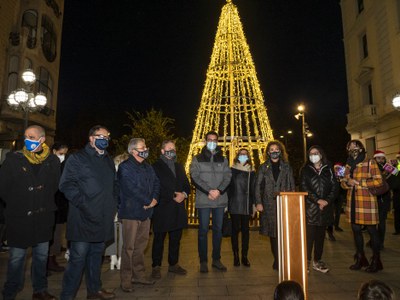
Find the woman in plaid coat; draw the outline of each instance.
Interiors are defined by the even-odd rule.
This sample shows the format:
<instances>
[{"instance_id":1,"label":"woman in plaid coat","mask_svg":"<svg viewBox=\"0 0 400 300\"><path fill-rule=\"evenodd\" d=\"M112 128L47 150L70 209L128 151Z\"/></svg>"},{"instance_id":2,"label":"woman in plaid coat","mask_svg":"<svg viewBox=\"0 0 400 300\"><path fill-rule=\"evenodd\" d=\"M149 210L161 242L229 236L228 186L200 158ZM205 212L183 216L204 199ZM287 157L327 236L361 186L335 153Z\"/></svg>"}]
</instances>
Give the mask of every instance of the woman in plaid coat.
<instances>
[{"instance_id":1,"label":"woman in plaid coat","mask_svg":"<svg viewBox=\"0 0 400 300\"><path fill-rule=\"evenodd\" d=\"M381 186L383 183L382 177L377 164L375 160L367 158L364 145L358 140L351 140L347 145L347 149L349 156L346 165L345 175L342 181L342 187L348 190L347 197L346 214L351 223L356 247L355 264L350 266L350 270L358 270L366 266L366 271L372 273L383 269L380 258L379 237L377 229L377 225L379 221L377 198L369 192L368 188ZM363 226L365 226L371 238L371 244L373 251L373 256L369 265L364 253L364 245L363 236L361 230Z\"/></svg>"}]
</instances>

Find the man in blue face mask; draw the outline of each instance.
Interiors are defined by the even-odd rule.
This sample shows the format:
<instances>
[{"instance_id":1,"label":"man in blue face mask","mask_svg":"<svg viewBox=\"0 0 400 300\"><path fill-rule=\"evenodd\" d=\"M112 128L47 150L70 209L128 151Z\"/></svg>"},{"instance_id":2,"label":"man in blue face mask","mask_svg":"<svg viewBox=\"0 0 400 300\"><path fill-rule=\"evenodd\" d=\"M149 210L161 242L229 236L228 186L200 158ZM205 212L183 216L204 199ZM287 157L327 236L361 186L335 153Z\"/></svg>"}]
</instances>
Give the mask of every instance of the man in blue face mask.
<instances>
[{"instance_id":1,"label":"man in blue face mask","mask_svg":"<svg viewBox=\"0 0 400 300\"><path fill-rule=\"evenodd\" d=\"M213 131L206 133L206 144L200 153L194 157L190 166L190 173L193 183L196 187L196 207L198 211L199 222L198 241L198 247L200 262L200 272L204 273L208 273L207 233L209 228L210 212L212 215L212 242L213 246L212 257L212 266L218 270L223 271L227 270L221 261L221 255L222 227L224 211L228 204L228 197L226 191L229 185L231 178L231 171L227 159L222 156L221 149L217 146L218 142L218 134Z\"/></svg>"},{"instance_id":2,"label":"man in blue face mask","mask_svg":"<svg viewBox=\"0 0 400 300\"><path fill-rule=\"evenodd\" d=\"M56 208L54 200L54 195L58 188L60 173L60 163L58 158L50 152L49 148L45 143L45 131L41 126L34 125L28 127L25 131L25 145L22 150L8 153L0 171L0 196L6 204L5 212L8 243L10 247L7 276L3 291L3 299L15 299L18 292L23 286L26 256L28 248L32 248L32 259L31 274L33 290L32 299L57 299L47 292L47 263L49 242L52 238L52 229L54 222Z\"/></svg>"},{"instance_id":3,"label":"man in blue face mask","mask_svg":"<svg viewBox=\"0 0 400 300\"><path fill-rule=\"evenodd\" d=\"M66 162L60 183L60 190L69 201L69 211L66 236L70 243L70 254L68 264L64 275L61 296L61 300L74 299L80 285L82 274L86 272L87 299L113 299L116 295L103 289L100 281L102 257L106 242L114 239L114 219L117 203L117 196L115 166L107 151L110 134L106 127L98 125L89 129L89 141L85 148L71 155Z\"/></svg>"}]
</instances>

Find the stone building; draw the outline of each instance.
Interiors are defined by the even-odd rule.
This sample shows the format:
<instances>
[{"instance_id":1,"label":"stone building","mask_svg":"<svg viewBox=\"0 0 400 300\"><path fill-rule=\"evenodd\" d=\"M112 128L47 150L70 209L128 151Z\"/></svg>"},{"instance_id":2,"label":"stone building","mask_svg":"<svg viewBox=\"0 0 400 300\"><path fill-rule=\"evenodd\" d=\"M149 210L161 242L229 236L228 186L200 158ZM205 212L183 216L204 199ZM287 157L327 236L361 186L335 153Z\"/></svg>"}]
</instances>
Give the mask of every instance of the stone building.
<instances>
[{"instance_id":1,"label":"stone building","mask_svg":"<svg viewBox=\"0 0 400 300\"><path fill-rule=\"evenodd\" d=\"M22 144L22 136L25 118L28 117L28 124L39 124L46 129L48 136L47 142L51 145L53 141L56 127L56 114L59 70L60 62L61 40L64 0L1 0L0 5L0 112L0 147L3 151L3 157L6 149L19 149ZM47 105L38 112L30 113L26 116L24 112L12 110L7 102L8 95L13 91L24 86L20 76L25 69L32 69L36 76L36 82L30 89L35 93L40 92L45 94L47 98Z\"/></svg>"},{"instance_id":2,"label":"stone building","mask_svg":"<svg viewBox=\"0 0 400 300\"><path fill-rule=\"evenodd\" d=\"M396 111L392 104L393 97L400 92L400 0L341 0L345 54L347 74L349 109L347 129L352 138L362 140L366 146L369 155L376 149L384 150L391 159L400 149L400 111Z\"/></svg>"}]
</instances>

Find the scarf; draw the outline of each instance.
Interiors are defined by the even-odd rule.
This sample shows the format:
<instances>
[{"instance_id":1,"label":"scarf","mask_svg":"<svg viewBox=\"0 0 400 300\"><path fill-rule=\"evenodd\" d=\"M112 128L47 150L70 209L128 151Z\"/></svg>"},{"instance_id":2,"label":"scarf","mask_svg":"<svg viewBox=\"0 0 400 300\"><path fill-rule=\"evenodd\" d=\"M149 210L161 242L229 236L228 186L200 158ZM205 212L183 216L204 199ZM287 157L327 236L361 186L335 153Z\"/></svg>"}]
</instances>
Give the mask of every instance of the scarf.
<instances>
[{"instance_id":1,"label":"scarf","mask_svg":"<svg viewBox=\"0 0 400 300\"><path fill-rule=\"evenodd\" d=\"M364 161L366 154L365 156L365 152L363 152L358 155L356 159L353 159L353 158L349 156L347 160L346 164L350 166L350 177L353 178L353 173L355 169L358 164Z\"/></svg>"},{"instance_id":2,"label":"scarf","mask_svg":"<svg viewBox=\"0 0 400 300\"><path fill-rule=\"evenodd\" d=\"M35 152L31 152L27 150L25 146L23 147L22 151L24 156L28 159L29 163L34 164L40 164L49 156L50 152L50 150L48 146L44 143L42 145L42 151L39 153Z\"/></svg>"},{"instance_id":3,"label":"scarf","mask_svg":"<svg viewBox=\"0 0 400 300\"><path fill-rule=\"evenodd\" d=\"M251 165L247 164L243 165L240 163L234 163L236 164L232 165L232 168L239 170L248 172L253 171L253 169Z\"/></svg>"},{"instance_id":4,"label":"scarf","mask_svg":"<svg viewBox=\"0 0 400 300\"><path fill-rule=\"evenodd\" d=\"M177 158L171 159L167 159L164 155L160 155L161 160L164 161L169 168L176 177L175 163L176 159Z\"/></svg>"}]
</instances>

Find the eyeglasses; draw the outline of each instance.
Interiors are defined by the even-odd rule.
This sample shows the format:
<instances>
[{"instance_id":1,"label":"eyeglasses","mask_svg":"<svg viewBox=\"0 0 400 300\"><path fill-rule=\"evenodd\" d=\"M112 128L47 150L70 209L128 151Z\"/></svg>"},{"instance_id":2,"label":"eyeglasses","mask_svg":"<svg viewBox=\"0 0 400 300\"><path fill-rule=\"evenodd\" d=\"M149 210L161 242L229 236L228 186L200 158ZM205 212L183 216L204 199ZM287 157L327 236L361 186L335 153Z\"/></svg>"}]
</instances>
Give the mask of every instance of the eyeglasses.
<instances>
[{"instance_id":1,"label":"eyeglasses","mask_svg":"<svg viewBox=\"0 0 400 300\"><path fill-rule=\"evenodd\" d=\"M139 152L145 151L150 149L146 147L143 148L132 148L135 150Z\"/></svg>"},{"instance_id":2,"label":"eyeglasses","mask_svg":"<svg viewBox=\"0 0 400 300\"><path fill-rule=\"evenodd\" d=\"M92 135L97 139L101 139L110 140L110 136L106 136L101 134L96 134L98 135Z\"/></svg>"}]
</instances>

